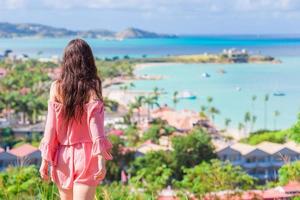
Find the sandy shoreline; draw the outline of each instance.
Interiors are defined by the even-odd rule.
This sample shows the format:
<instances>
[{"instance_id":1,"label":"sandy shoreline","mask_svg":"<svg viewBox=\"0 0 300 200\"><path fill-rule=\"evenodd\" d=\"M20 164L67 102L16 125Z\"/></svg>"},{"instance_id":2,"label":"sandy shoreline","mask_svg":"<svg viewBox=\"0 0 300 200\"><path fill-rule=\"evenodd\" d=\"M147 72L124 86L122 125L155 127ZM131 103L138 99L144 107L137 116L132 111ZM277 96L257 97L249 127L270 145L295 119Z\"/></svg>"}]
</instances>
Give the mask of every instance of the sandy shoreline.
<instances>
[{"instance_id":1,"label":"sandy shoreline","mask_svg":"<svg viewBox=\"0 0 300 200\"><path fill-rule=\"evenodd\" d=\"M150 67L160 66L164 66L175 65L181 64L183 63L173 62L154 62L152 63L140 63L135 65L134 67L134 71L139 70Z\"/></svg>"}]
</instances>

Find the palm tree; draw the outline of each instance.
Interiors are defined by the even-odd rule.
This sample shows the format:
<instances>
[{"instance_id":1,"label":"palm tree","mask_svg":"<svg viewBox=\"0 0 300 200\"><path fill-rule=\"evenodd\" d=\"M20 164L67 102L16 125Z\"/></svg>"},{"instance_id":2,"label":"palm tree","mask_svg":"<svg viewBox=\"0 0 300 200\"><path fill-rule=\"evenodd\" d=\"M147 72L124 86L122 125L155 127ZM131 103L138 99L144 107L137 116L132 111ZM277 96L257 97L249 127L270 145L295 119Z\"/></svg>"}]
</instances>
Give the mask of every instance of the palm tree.
<instances>
[{"instance_id":1,"label":"palm tree","mask_svg":"<svg viewBox=\"0 0 300 200\"><path fill-rule=\"evenodd\" d=\"M264 98L264 128L267 129L267 119L268 121L267 115L268 109L267 104L269 100L269 94L266 94Z\"/></svg>"},{"instance_id":2,"label":"palm tree","mask_svg":"<svg viewBox=\"0 0 300 200\"><path fill-rule=\"evenodd\" d=\"M245 128L245 132L247 132L248 122L250 122L251 118L251 113L250 112L246 112L244 116Z\"/></svg>"},{"instance_id":3,"label":"palm tree","mask_svg":"<svg viewBox=\"0 0 300 200\"><path fill-rule=\"evenodd\" d=\"M149 121L150 119L150 109L153 109L153 106L156 105L158 107L160 107L159 103L157 101L157 97L152 95L148 95L150 96L144 97L144 103L147 104L147 117Z\"/></svg>"},{"instance_id":4,"label":"palm tree","mask_svg":"<svg viewBox=\"0 0 300 200\"><path fill-rule=\"evenodd\" d=\"M255 110L255 102L257 98L256 94L255 96L254 94L252 97L252 110L253 114Z\"/></svg>"},{"instance_id":5,"label":"palm tree","mask_svg":"<svg viewBox=\"0 0 300 200\"><path fill-rule=\"evenodd\" d=\"M131 109L134 110L132 109L137 109L138 111L138 122L140 122L140 109L143 105L145 97L143 96L137 96L139 97L135 97L135 99L134 103L131 104Z\"/></svg>"},{"instance_id":6,"label":"palm tree","mask_svg":"<svg viewBox=\"0 0 300 200\"><path fill-rule=\"evenodd\" d=\"M274 130L278 129L277 128L277 119L280 114L281 113L277 110L275 110L273 114L274 118Z\"/></svg>"},{"instance_id":7,"label":"palm tree","mask_svg":"<svg viewBox=\"0 0 300 200\"><path fill-rule=\"evenodd\" d=\"M227 130L231 122L231 119L227 118L225 118L225 129Z\"/></svg>"},{"instance_id":8,"label":"palm tree","mask_svg":"<svg viewBox=\"0 0 300 200\"><path fill-rule=\"evenodd\" d=\"M254 126L256 122L257 118L255 115L252 115L251 119L251 123L250 132L253 132Z\"/></svg>"},{"instance_id":9,"label":"palm tree","mask_svg":"<svg viewBox=\"0 0 300 200\"><path fill-rule=\"evenodd\" d=\"M212 122L214 123L215 115L219 114L220 112L217 108L213 107L210 107L209 112L210 113Z\"/></svg>"},{"instance_id":10,"label":"palm tree","mask_svg":"<svg viewBox=\"0 0 300 200\"><path fill-rule=\"evenodd\" d=\"M241 134L241 130L244 128L244 124L240 122L238 125L238 129Z\"/></svg>"},{"instance_id":11,"label":"palm tree","mask_svg":"<svg viewBox=\"0 0 300 200\"><path fill-rule=\"evenodd\" d=\"M207 101L209 104L213 102L213 97L209 96L207 97Z\"/></svg>"},{"instance_id":12,"label":"palm tree","mask_svg":"<svg viewBox=\"0 0 300 200\"><path fill-rule=\"evenodd\" d=\"M123 94L124 96L126 92L129 88L128 89L128 85L123 85L125 86L120 86L120 88L123 92Z\"/></svg>"},{"instance_id":13,"label":"palm tree","mask_svg":"<svg viewBox=\"0 0 300 200\"><path fill-rule=\"evenodd\" d=\"M176 111L177 103L179 102L178 95L178 91L175 91L173 94L173 100L174 108Z\"/></svg>"},{"instance_id":14,"label":"palm tree","mask_svg":"<svg viewBox=\"0 0 300 200\"><path fill-rule=\"evenodd\" d=\"M200 107L200 111L199 115L200 117L204 117L207 118L206 112L208 108L206 108L208 107L203 105Z\"/></svg>"},{"instance_id":15,"label":"palm tree","mask_svg":"<svg viewBox=\"0 0 300 200\"><path fill-rule=\"evenodd\" d=\"M159 88L157 87L156 86L153 90L153 95L156 100L158 100L158 99L160 95Z\"/></svg>"}]
</instances>

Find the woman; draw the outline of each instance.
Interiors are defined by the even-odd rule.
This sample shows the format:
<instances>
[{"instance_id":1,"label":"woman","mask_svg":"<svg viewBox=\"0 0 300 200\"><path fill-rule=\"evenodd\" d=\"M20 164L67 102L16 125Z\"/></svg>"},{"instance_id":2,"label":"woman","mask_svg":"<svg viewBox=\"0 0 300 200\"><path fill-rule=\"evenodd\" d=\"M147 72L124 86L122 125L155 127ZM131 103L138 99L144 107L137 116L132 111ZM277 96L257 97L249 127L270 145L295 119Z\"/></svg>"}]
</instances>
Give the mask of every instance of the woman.
<instances>
[{"instance_id":1,"label":"woman","mask_svg":"<svg viewBox=\"0 0 300 200\"><path fill-rule=\"evenodd\" d=\"M105 161L113 159L110 153L112 145L104 133L104 107L102 98L101 81L97 74L94 58L90 47L84 40L78 39L74 39L69 43L65 49L62 62L62 70L60 78L51 84L50 97L48 101L48 111L44 135L40 145L40 149L42 154L42 161L40 169L41 177L46 180L49 179L48 170L51 165L50 172L52 181L56 183L62 200L85 200L94 199L96 187L106 174Z\"/></svg>"}]
</instances>

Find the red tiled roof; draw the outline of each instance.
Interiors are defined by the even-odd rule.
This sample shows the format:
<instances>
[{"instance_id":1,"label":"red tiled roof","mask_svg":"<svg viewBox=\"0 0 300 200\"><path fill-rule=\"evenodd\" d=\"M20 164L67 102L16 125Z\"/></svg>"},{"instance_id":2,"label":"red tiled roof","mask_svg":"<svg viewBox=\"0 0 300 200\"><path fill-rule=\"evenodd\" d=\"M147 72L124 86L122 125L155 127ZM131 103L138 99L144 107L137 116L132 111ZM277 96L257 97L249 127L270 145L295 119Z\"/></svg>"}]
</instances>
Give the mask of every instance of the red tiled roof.
<instances>
[{"instance_id":1,"label":"red tiled roof","mask_svg":"<svg viewBox=\"0 0 300 200\"><path fill-rule=\"evenodd\" d=\"M264 190L266 191L256 190L252 190L239 193L234 193L230 192L226 193L227 192L221 193L223 192L218 193L218 192L214 194L210 194L206 195L205 200L215 200L216 198L221 200L225 200L229 199L234 200L241 200L264 199L280 199L292 197L292 195L288 194L287 194L283 191L281 191L277 188L272 188L274 189Z\"/></svg>"},{"instance_id":2,"label":"red tiled roof","mask_svg":"<svg viewBox=\"0 0 300 200\"><path fill-rule=\"evenodd\" d=\"M12 149L8 152L18 157L23 157L28 155L34 152L39 150L39 149L29 144L24 144L20 146Z\"/></svg>"},{"instance_id":3,"label":"red tiled roof","mask_svg":"<svg viewBox=\"0 0 300 200\"><path fill-rule=\"evenodd\" d=\"M287 185L283 186L283 188L286 193L300 193L300 183L297 181L290 181Z\"/></svg>"},{"instance_id":4,"label":"red tiled roof","mask_svg":"<svg viewBox=\"0 0 300 200\"><path fill-rule=\"evenodd\" d=\"M179 200L179 198L170 196L162 196L158 197L158 200Z\"/></svg>"},{"instance_id":5,"label":"red tiled roof","mask_svg":"<svg viewBox=\"0 0 300 200\"><path fill-rule=\"evenodd\" d=\"M115 136L120 136L124 134L124 131L123 130L115 129L111 131L110 130L110 134L117 135Z\"/></svg>"}]
</instances>

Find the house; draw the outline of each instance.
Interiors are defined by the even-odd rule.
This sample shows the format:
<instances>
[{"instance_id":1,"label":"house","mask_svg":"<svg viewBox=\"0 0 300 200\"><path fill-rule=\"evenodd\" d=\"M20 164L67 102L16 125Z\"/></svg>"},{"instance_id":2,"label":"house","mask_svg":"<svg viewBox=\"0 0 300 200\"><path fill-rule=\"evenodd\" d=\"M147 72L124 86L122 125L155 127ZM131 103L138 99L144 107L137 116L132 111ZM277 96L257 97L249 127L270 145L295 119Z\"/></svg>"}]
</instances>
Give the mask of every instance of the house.
<instances>
[{"instance_id":1,"label":"house","mask_svg":"<svg viewBox=\"0 0 300 200\"><path fill-rule=\"evenodd\" d=\"M172 187L168 186L167 188L162 190L159 194L157 200L179 200L179 198L177 196L175 191L170 188Z\"/></svg>"},{"instance_id":2,"label":"house","mask_svg":"<svg viewBox=\"0 0 300 200\"><path fill-rule=\"evenodd\" d=\"M215 199L222 200L251 200L255 199L262 200L291 200L295 197L300 195L299 190L300 192L300 183L295 181L291 181L293 182L290 182L286 185L268 189L264 190L259 190L239 191L235 191L231 190L215 192L210 193L205 195L204 200L217 200Z\"/></svg>"},{"instance_id":3,"label":"house","mask_svg":"<svg viewBox=\"0 0 300 200\"><path fill-rule=\"evenodd\" d=\"M16 164L17 158L16 156L6 151L5 149L1 148L0 149L0 171L4 170L4 169L10 165L12 165Z\"/></svg>"},{"instance_id":4,"label":"house","mask_svg":"<svg viewBox=\"0 0 300 200\"><path fill-rule=\"evenodd\" d=\"M248 62L249 55L247 51L248 50L242 49L243 50L239 50L232 48L234 49L224 49L222 55L230 59L232 62L237 63L244 63Z\"/></svg>"},{"instance_id":5,"label":"house","mask_svg":"<svg viewBox=\"0 0 300 200\"><path fill-rule=\"evenodd\" d=\"M279 144L268 142L263 142L254 146L246 144L241 143L237 143L223 147L220 147L216 152L219 158L223 161L227 161L231 162L234 166L240 166L250 175L262 181L272 180L276 180L278 177L278 169L286 163L294 161L300 159L300 146L293 142L289 142L284 144Z\"/></svg>"},{"instance_id":6,"label":"house","mask_svg":"<svg viewBox=\"0 0 300 200\"><path fill-rule=\"evenodd\" d=\"M166 151L172 151L172 148L170 147L168 147L152 143L152 141L150 140L148 140L145 142L140 146L136 149L135 157L137 157L142 156L150 152L155 151L161 151L159 150Z\"/></svg>"},{"instance_id":7,"label":"house","mask_svg":"<svg viewBox=\"0 0 300 200\"><path fill-rule=\"evenodd\" d=\"M41 153L39 149L29 144L24 144L20 146L12 149L8 152L11 154L17 157L17 165L24 166L33 164L36 165L40 165L41 161Z\"/></svg>"},{"instance_id":8,"label":"house","mask_svg":"<svg viewBox=\"0 0 300 200\"><path fill-rule=\"evenodd\" d=\"M187 110L177 111L167 108L160 108L158 109L153 111L151 115L153 119L154 118L158 118L167 121L168 124L174 127L178 130L182 132L185 132L191 130L200 119L199 114L196 112L191 111Z\"/></svg>"}]
</instances>

